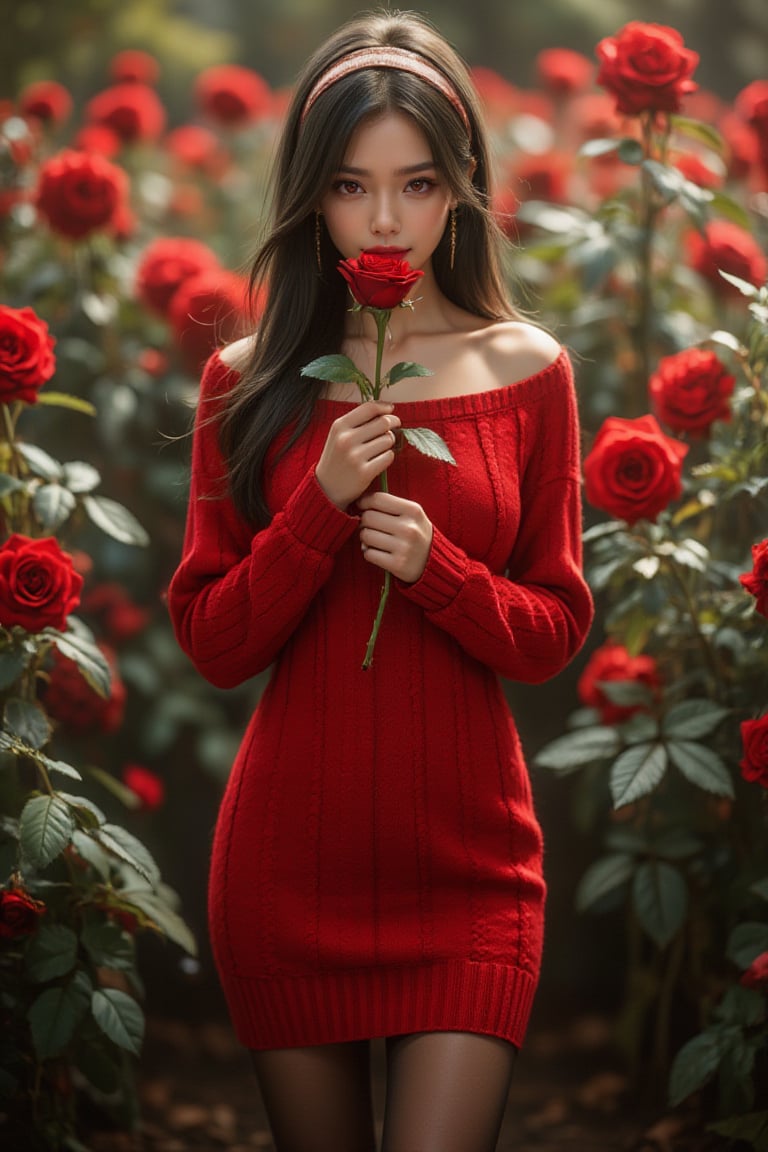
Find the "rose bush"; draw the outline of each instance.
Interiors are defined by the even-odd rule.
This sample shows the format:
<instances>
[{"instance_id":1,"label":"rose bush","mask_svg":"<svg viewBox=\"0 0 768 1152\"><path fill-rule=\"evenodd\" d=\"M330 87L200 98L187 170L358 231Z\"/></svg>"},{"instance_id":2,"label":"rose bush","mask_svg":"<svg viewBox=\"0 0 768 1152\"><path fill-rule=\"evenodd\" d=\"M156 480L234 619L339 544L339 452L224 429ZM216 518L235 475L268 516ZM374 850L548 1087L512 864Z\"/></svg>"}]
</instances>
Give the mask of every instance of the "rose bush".
<instances>
[{"instance_id":1,"label":"rose bush","mask_svg":"<svg viewBox=\"0 0 768 1152\"><path fill-rule=\"evenodd\" d=\"M55 369L55 357L53 351L55 341L46 323L29 307L15 309L0 304L0 402L9 403L20 401L33 405L37 400L39 389L53 376Z\"/></svg>"}]
</instances>

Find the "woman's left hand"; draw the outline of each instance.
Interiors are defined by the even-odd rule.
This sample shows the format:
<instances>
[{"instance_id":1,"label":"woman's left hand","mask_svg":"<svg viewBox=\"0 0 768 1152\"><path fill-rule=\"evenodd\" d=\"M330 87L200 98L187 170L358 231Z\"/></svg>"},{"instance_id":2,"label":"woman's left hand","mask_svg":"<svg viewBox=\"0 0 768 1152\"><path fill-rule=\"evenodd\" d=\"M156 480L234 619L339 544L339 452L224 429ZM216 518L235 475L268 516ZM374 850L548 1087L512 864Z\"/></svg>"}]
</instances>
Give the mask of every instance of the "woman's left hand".
<instances>
[{"instance_id":1,"label":"woman's left hand","mask_svg":"<svg viewBox=\"0 0 768 1152\"><path fill-rule=\"evenodd\" d=\"M408 584L418 580L424 572L432 543L433 526L419 503L380 491L369 492L358 499L357 504L362 511L360 537L364 559Z\"/></svg>"}]
</instances>

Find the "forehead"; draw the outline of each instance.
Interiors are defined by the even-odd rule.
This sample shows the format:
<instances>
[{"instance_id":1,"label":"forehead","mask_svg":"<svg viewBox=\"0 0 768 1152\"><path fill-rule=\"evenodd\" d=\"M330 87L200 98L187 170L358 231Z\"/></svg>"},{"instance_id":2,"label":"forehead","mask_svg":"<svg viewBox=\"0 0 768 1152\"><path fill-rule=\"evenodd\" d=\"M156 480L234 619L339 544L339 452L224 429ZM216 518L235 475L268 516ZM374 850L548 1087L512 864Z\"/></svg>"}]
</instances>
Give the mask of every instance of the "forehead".
<instances>
[{"instance_id":1,"label":"forehead","mask_svg":"<svg viewBox=\"0 0 768 1152\"><path fill-rule=\"evenodd\" d=\"M365 168L393 166L398 167L410 163L431 162L434 158L425 134L411 117L402 112L386 112L365 120L355 129L344 153L343 164Z\"/></svg>"}]
</instances>

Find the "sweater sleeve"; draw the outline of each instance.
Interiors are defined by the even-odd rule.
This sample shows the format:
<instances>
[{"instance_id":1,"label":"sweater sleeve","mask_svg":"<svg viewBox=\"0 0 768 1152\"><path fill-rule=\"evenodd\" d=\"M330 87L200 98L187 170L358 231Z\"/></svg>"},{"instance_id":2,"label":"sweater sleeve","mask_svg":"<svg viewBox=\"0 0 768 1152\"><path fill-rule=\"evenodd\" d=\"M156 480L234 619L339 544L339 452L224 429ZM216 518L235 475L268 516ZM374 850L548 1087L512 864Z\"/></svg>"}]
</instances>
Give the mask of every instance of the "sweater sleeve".
<instances>
[{"instance_id":1,"label":"sweater sleeve","mask_svg":"<svg viewBox=\"0 0 768 1152\"><path fill-rule=\"evenodd\" d=\"M557 381L563 390L550 393L548 402L540 402L534 443L529 446L529 459L521 485L521 525L505 574L496 574L435 529L428 563L419 581L398 586L403 594L421 606L430 620L455 638L466 652L508 679L539 684L560 672L584 643L594 612L591 594L582 573L581 502L578 413L570 366Z\"/></svg>"},{"instance_id":2,"label":"sweater sleeve","mask_svg":"<svg viewBox=\"0 0 768 1152\"><path fill-rule=\"evenodd\" d=\"M268 667L303 617L317 591L330 576L335 555L358 526L358 520L339 510L323 493L311 468L267 527L256 532L240 517L226 491L226 468L218 443L220 400L235 374L214 354L204 369L193 439L190 491L182 558L169 584L168 606L177 640L201 674L215 686L230 689Z\"/></svg>"}]
</instances>

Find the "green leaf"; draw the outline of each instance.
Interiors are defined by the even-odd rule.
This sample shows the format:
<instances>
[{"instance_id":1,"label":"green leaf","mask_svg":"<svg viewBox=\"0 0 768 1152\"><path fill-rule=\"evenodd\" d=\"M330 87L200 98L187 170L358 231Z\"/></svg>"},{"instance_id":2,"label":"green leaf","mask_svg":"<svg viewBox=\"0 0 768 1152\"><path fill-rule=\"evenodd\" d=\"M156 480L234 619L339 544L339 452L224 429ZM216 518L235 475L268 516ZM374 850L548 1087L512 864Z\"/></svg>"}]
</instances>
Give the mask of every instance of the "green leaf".
<instances>
[{"instance_id":1,"label":"green leaf","mask_svg":"<svg viewBox=\"0 0 768 1152\"><path fill-rule=\"evenodd\" d=\"M77 957L77 937L74 931L64 924L50 924L42 923L25 948L24 963L26 977L34 983L41 983L67 974L75 965Z\"/></svg>"},{"instance_id":2,"label":"green leaf","mask_svg":"<svg viewBox=\"0 0 768 1152\"><path fill-rule=\"evenodd\" d=\"M106 823L94 833L95 839L108 851L130 866L152 886L156 886L160 878L160 872L148 849L134 836L119 825Z\"/></svg>"},{"instance_id":3,"label":"green leaf","mask_svg":"<svg viewBox=\"0 0 768 1152\"><path fill-rule=\"evenodd\" d=\"M752 964L754 960L764 952L768 951L768 924L751 921L737 925L731 932L727 947L727 956L739 969L746 970Z\"/></svg>"},{"instance_id":4,"label":"green leaf","mask_svg":"<svg viewBox=\"0 0 768 1152\"><path fill-rule=\"evenodd\" d=\"M628 804L653 791L664 775L667 765L667 753L663 744L652 742L644 742L628 748L617 758L612 767L610 784L615 809Z\"/></svg>"},{"instance_id":5,"label":"green leaf","mask_svg":"<svg viewBox=\"0 0 768 1152\"><path fill-rule=\"evenodd\" d=\"M37 445L22 442L16 444L16 450L22 455L34 474L52 482L59 482L63 476L62 465Z\"/></svg>"},{"instance_id":6,"label":"green leaf","mask_svg":"<svg viewBox=\"0 0 768 1152\"><path fill-rule=\"evenodd\" d=\"M6 473L0 473L0 498L12 493L23 489L26 487L25 483L14 476Z\"/></svg>"},{"instance_id":7,"label":"green leaf","mask_svg":"<svg viewBox=\"0 0 768 1152\"><path fill-rule=\"evenodd\" d=\"M129 510L119 503L106 497L87 495L83 498L83 506L94 524L111 537L123 543L131 545L146 546L150 541L149 535Z\"/></svg>"},{"instance_id":8,"label":"green leaf","mask_svg":"<svg viewBox=\"0 0 768 1152\"><path fill-rule=\"evenodd\" d=\"M725 150L724 140L720 133L713 127L701 121L674 114L669 118L673 131L704 144L718 154L722 155Z\"/></svg>"},{"instance_id":9,"label":"green leaf","mask_svg":"<svg viewBox=\"0 0 768 1152\"><path fill-rule=\"evenodd\" d=\"M91 918L86 923L81 933L81 940L95 965L130 972L135 967L135 948L133 940L118 924L109 920Z\"/></svg>"},{"instance_id":10,"label":"green leaf","mask_svg":"<svg viewBox=\"0 0 768 1152\"><path fill-rule=\"evenodd\" d=\"M68 489L57 483L51 483L38 487L32 498L32 507L35 515L44 530L51 534L55 534L67 520L76 506L75 496Z\"/></svg>"},{"instance_id":11,"label":"green leaf","mask_svg":"<svg viewBox=\"0 0 768 1152\"><path fill-rule=\"evenodd\" d=\"M643 170L648 173L654 187L665 203L670 203L679 196L684 184L684 176L675 168L647 158L642 165Z\"/></svg>"},{"instance_id":12,"label":"green leaf","mask_svg":"<svg viewBox=\"0 0 768 1152\"><path fill-rule=\"evenodd\" d=\"M101 784L108 792L119 800L129 809L135 810L140 807L141 801L135 792L105 770L97 766L90 766L87 770L89 776Z\"/></svg>"},{"instance_id":13,"label":"green leaf","mask_svg":"<svg viewBox=\"0 0 768 1152\"><path fill-rule=\"evenodd\" d=\"M662 733L669 738L687 740L695 740L712 733L729 713L729 709L713 703L705 698L692 698L683 701L670 709L662 719Z\"/></svg>"},{"instance_id":14,"label":"green leaf","mask_svg":"<svg viewBox=\"0 0 768 1152\"><path fill-rule=\"evenodd\" d=\"M84 678L97 693L105 698L109 698L111 682L111 672L105 656L92 639L71 632L64 634L52 629L46 629L41 635L51 639L54 644L62 654L75 662Z\"/></svg>"},{"instance_id":15,"label":"green leaf","mask_svg":"<svg viewBox=\"0 0 768 1152\"><path fill-rule=\"evenodd\" d=\"M595 861L584 873L579 883L576 894L576 906L579 911L583 911L599 901L607 894L624 885L632 875L635 865L633 857L625 853L613 853Z\"/></svg>"},{"instance_id":16,"label":"green leaf","mask_svg":"<svg viewBox=\"0 0 768 1152\"><path fill-rule=\"evenodd\" d=\"M4 713L4 722L8 729L32 748L39 749L49 741L52 731L47 715L41 707L33 702L20 697L10 697L6 703Z\"/></svg>"},{"instance_id":17,"label":"green leaf","mask_svg":"<svg viewBox=\"0 0 768 1152\"><path fill-rule=\"evenodd\" d=\"M758 289L752 284L722 269L718 269L720 276L737 288L741 294L751 299L757 299L758 293Z\"/></svg>"},{"instance_id":18,"label":"green leaf","mask_svg":"<svg viewBox=\"0 0 768 1152\"><path fill-rule=\"evenodd\" d=\"M4 690L12 685L22 674L29 658L29 654L21 648L15 647L8 647L0 651L0 690Z\"/></svg>"},{"instance_id":19,"label":"green leaf","mask_svg":"<svg viewBox=\"0 0 768 1152\"><path fill-rule=\"evenodd\" d=\"M425 456L455 465L455 460L444 440L436 432L426 428L400 428L403 438Z\"/></svg>"},{"instance_id":20,"label":"green leaf","mask_svg":"<svg viewBox=\"0 0 768 1152\"><path fill-rule=\"evenodd\" d=\"M768 1111L751 1112L721 1120L708 1125L708 1129L739 1143L744 1143L757 1152L768 1152Z\"/></svg>"},{"instance_id":21,"label":"green leaf","mask_svg":"<svg viewBox=\"0 0 768 1152\"><path fill-rule=\"evenodd\" d=\"M118 989L105 988L93 990L91 1001L91 1009L95 1020L106 1036L117 1046L139 1056L144 1032L144 1016L139 1006L133 998Z\"/></svg>"},{"instance_id":22,"label":"green leaf","mask_svg":"<svg viewBox=\"0 0 768 1152\"><path fill-rule=\"evenodd\" d=\"M557 738L540 749L535 757L535 764L557 771L562 774L567 774L582 766L615 756L620 748L620 739L615 729L602 726L594 726L580 729Z\"/></svg>"},{"instance_id":23,"label":"green leaf","mask_svg":"<svg viewBox=\"0 0 768 1152\"><path fill-rule=\"evenodd\" d=\"M126 888L120 890L120 901L132 904L142 912L171 940L192 956L197 956L197 947L194 937L186 924L176 911L167 904L158 894L145 889L134 889Z\"/></svg>"},{"instance_id":24,"label":"green leaf","mask_svg":"<svg viewBox=\"0 0 768 1152\"><path fill-rule=\"evenodd\" d=\"M742 203L720 190L714 190L711 206L713 214L723 217L738 225L748 232L752 227L752 221L749 213Z\"/></svg>"},{"instance_id":25,"label":"green leaf","mask_svg":"<svg viewBox=\"0 0 768 1152\"><path fill-rule=\"evenodd\" d=\"M94 405L80 397L64 393L52 391L42 391L38 393L37 400L38 404L61 407L80 412L94 417L97 411Z\"/></svg>"},{"instance_id":26,"label":"green leaf","mask_svg":"<svg viewBox=\"0 0 768 1152\"><path fill-rule=\"evenodd\" d=\"M105 881L109 880L112 869L112 860L108 853L86 832L77 829L74 833L72 842L75 850L81 858L87 862Z\"/></svg>"},{"instance_id":27,"label":"green leaf","mask_svg":"<svg viewBox=\"0 0 768 1152\"><path fill-rule=\"evenodd\" d=\"M350 358L342 354L331 354L317 358L301 369L301 375L332 383L355 383L359 386L364 383L366 393L370 394L372 386L365 374L361 372Z\"/></svg>"},{"instance_id":28,"label":"green leaf","mask_svg":"<svg viewBox=\"0 0 768 1152\"><path fill-rule=\"evenodd\" d=\"M86 828L91 829L105 823L106 817L99 807L88 798L59 791L58 795L75 811L75 815Z\"/></svg>"},{"instance_id":29,"label":"green leaf","mask_svg":"<svg viewBox=\"0 0 768 1152\"><path fill-rule=\"evenodd\" d=\"M750 890L763 899L768 900L768 877L766 877L750 886Z\"/></svg>"},{"instance_id":30,"label":"green leaf","mask_svg":"<svg viewBox=\"0 0 768 1152\"><path fill-rule=\"evenodd\" d=\"M639 868L634 877L633 890L634 906L641 925L660 948L665 948L683 924L688 908L688 892L684 878L676 868L663 861L645 861Z\"/></svg>"},{"instance_id":31,"label":"green leaf","mask_svg":"<svg viewBox=\"0 0 768 1152\"><path fill-rule=\"evenodd\" d=\"M20 813L20 843L23 856L36 868L42 868L59 855L70 842L75 828L73 818L67 805L57 796L42 795L29 799Z\"/></svg>"},{"instance_id":32,"label":"green leaf","mask_svg":"<svg viewBox=\"0 0 768 1152\"><path fill-rule=\"evenodd\" d=\"M599 157L617 151L622 141L615 138L594 138L585 142L578 150L578 155L589 158ZM633 139L632 144L636 143Z\"/></svg>"},{"instance_id":33,"label":"green leaf","mask_svg":"<svg viewBox=\"0 0 768 1152\"><path fill-rule=\"evenodd\" d=\"M80 494L91 491L97 487L101 480L100 474L89 462L75 461L63 464L63 483L70 492Z\"/></svg>"},{"instance_id":34,"label":"green leaf","mask_svg":"<svg viewBox=\"0 0 768 1152\"><path fill-rule=\"evenodd\" d=\"M676 1107L713 1078L722 1058L722 1049L720 1037L712 1031L705 1031L686 1043L676 1054L670 1073L669 1090L669 1102L671 1107Z\"/></svg>"},{"instance_id":35,"label":"green leaf","mask_svg":"<svg viewBox=\"0 0 768 1152\"><path fill-rule=\"evenodd\" d=\"M740 356L747 356L747 350L734 334L723 330L717 330L710 333L708 340L727 348Z\"/></svg>"},{"instance_id":36,"label":"green leaf","mask_svg":"<svg viewBox=\"0 0 768 1152\"><path fill-rule=\"evenodd\" d=\"M726 765L719 755L706 746L693 741L671 740L665 744L671 760L682 774L694 785L711 794L733 798L734 790L731 776Z\"/></svg>"},{"instance_id":37,"label":"green leaf","mask_svg":"<svg viewBox=\"0 0 768 1152\"><path fill-rule=\"evenodd\" d=\"M765 996L760 992L737 985L733 985L727 989L714 1012L715 1018L729 1024L735 1024L742 1028L747 1028L760 1024L765 1017Z\"/></svg>"},{"instance_id":38,"label":"green leaf","mask_svg":"<svg viewBox=\"0 0 768 1152\"><path fill-rule=\"evenodd\" d=\"M38 760L45 768L49 773L52 772L60 774L70 779L78 781L82 780L81 774L72 766L61 760L54 760L40 754Z\"/></svg>"},{"instance_id":39,"label":"green leaf","mask_svg":"<svg viewBox=\"0 0 768 1152\"><path fill-rule=\"evenodd\" d=\"M386 375L386 385L390 386L405 378L414 377L423 377L433 375L433 371L415 362L398 362L389 371Z\"/></svg>"},{"instance_id":40,"label":"green leaf","mask_svg":"<svg viewBox=\"0 0 768 1152\"><path fill-rule=\"evenodd\" d=\"M34 1048L39 1060L51 1059L63 1051L70 1041L78 1024L87 1013L91 994L91 984L84 972L78 971L69 983L46 990L33 1002L27 1014L30 1026Z\"/></svg>"},{"instance_id":41,"label":"green leaf","mask_svg":"<svg viewBox=\"0 0 768 1152\"><path fill-rule=\"evenodd\" d=\"M622 707L645 706L652 704L653 700L653 694L648 686L637 680L606 680L597 682L601 690L611 703Z\"/></svg>"},{"instance_id":42,"label":"green leaf","mask_svg":"<svg viewBox=\"0 0 768 1152\"><path fill-rule=\"evenodd\" d=\"M640 142L632 138L625 138L620 141L618 153L620 158L624 163L635 166L642 164L644 156L643 148Z\"/></svg>"}]
</instances>

